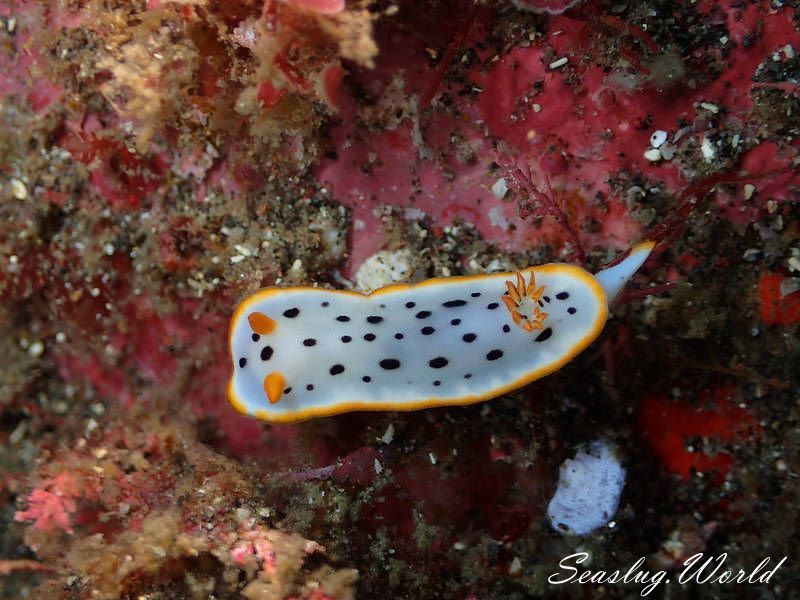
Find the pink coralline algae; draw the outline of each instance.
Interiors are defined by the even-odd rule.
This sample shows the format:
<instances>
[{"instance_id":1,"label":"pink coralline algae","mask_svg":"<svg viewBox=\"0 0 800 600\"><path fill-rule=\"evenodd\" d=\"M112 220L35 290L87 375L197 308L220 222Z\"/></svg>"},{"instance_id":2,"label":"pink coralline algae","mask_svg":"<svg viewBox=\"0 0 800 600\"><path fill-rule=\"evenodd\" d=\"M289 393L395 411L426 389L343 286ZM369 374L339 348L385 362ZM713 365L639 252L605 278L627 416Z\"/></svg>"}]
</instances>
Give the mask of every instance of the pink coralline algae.
<instances>
[{"instance_id":1,"label":"pink coralline algae","mask_svg":"<svg viewBox=\"0 0 800 600\"><path fill-rule=\"evenodd\" d=\"M277 559L275 543L275 532L262 527L257 527L240 533L238 540L230 551L235 563L241 566L245 566L250 556L254 557L259 563L263 572L268 575L275 575L277 566ZM305 541L303 547L305 554L310 555L318 552L325 553L325 548L312 541Z\"/></svg>"},{"instance_id":2,"label":"pink coralline algae","mask_svg":"<svg viewBox=\"0 0 800 600\"><path fill-rule=\"evenodd\" d=\"M297 6L302 7L321 14L334 14L339 13L345 8L345 4L344 0L288 0ZM268 3L274 0L267 0Z\"/></svg>"},{"instance_id":3,"label":"pink coralline algae","mask_svg":"<svg viewBox=\"0 0 800 600\"><path fill-rule=\"evenodd\" d=\"M231 569L230 576L218 584L220 593L230 593L238 588L246 598L263 598L268 589L277 599L286 597L309 598L315 590L337 598L350 598L356 575L353 570L333 568L326 563L326 549L317 542L270 527L265 523L266 508L249 502L242 507L239 500L254 496L250 480L234 465L195 441L190 432L172 423L141 415L136 425L109 420L102 431L96 429L73 450L64 450L54 463L42 466L42 472L61 471L58 475L44 479L27 498L28 509L17 512L16 521L33 521L33 525L26 533L26 543L48 562L42 570L51 570L51 564L78 575L94 598L120 598L152 580L171 587L177 597L194 590L194 578L203 574L195 561L216 563L220 569ZM192 573L187 581L173 571L179 563L182 573ZM53 598L57 585L42 593ZM173 494L179 494L182 500L176 505ZM314 554L314 565L306 562Z\"/></svg>"},{"instance_id":4,"label":"pink coralline algae","mask_svg":"<svg viewBox=\"0 0 800 600\"><path fill-rule=\"evenodd\" d=\"M430 26L436 15L415 17L420 39L407 55L385 57L374 72L356 75L376 99L365 124L355 117L352 104L344 105L342 125L332 131L337 158L324 161L317 176L339 190L347 190L339 199L352 208L357 225L351 262L354 267L380 247L380 238L371 233L381 229L381 217L374 209L375 202L405 206L444 227L458 217L476 224L482 235L506 248L526 247L532 239L564 240L558 229L540 227L539 221L520 219L508 198L491 193L500 174L491 172L492 162L498 160L497 139L523 163L534 165L535 183L541 190L551 186L585 245L624 246L639 230L609 177L650 172L661 188L677 192L684 184L686 173L694 170L704 142L715 156L705 155L708 163L724 164L725 159L713 149L720 138L731 137L752 107L751 94L759 86L749 81L764 60L770 60L777 41L796 39L787 10L773 15L764 21L765 33L746 45L738 17L755 23L760 14L758 7L752 6L739 12L729 48L714 50L715 59L728 65L724 76L694 85L688 92L669 77L679 78L696 58L675 54L672 66L653 54L647 43L638 48L639 75L629 75L624 68L591 61L593 34L600 28L619 28L617 20L597 20L580 8L573 14L552 18L548 26L560 35L548 37L547 43L516 48L506 55L470 55L465 67L453 64L465 81L459 86L441 86L435 97L456 103L470 118L453 121L441 110L426 112L412 100L436 78L427 65L425 36L433 37ZM646 154L652 132L661 128L672 136L656 164ZM480 40L491 23L491 15L481 10L469 30L467 40ZM760 172L778 170L786 162L784 157L760 164ZM399 35L389 24L379 33L389 45ZM744 131L739 136L739 150L759 144ZM632 29L622 48L636 44L636 32Z\"/></svg>"},{"instance_id":5,"label":"pink coralline algae","mask_svg":"<svg viewBox=\"0 0 800 600\"><path fill-rule=\"evenodd\" d=\"M67 473L63 473L45 481L28 496L26 510L18 511L15 515L15 521L33 521L33 526L40 531L47 533L58 531L72 533L72 518L77 509L76 499L86 497L86 490L81 489L77 481Z\"/></svg>"}]
</instances>

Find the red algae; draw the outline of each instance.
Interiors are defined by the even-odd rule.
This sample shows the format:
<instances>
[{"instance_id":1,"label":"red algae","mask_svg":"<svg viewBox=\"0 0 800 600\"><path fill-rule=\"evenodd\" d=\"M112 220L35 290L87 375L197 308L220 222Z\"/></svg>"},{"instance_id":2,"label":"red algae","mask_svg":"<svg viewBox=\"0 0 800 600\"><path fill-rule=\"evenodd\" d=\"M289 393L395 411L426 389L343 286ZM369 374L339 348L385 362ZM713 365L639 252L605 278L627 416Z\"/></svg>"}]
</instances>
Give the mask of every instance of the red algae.
<instances>
[{"instance_id":1,"label":"red algae","mask_svg":"<svg viewBox=\"0 0 800 600\"><path fill-rule=\"evenodd\" d=\"M760 316L762 321L767 325L788 325L800 323L800 295L797 291L784 293L784 284L789 280L782 275L765 273L759 278Z\"/></svg>"},{"instance_id":2,"label":"red algae","mask_svg":"<svg viewBox=\"0 0 800 600\"><path fill-rule=\"evenodd\" d=\"M647 397L642 403L639 419L645 436L668 470L688 480L696 473L709 475L717 483L721 483L728 474L733 458L729 453L720 450L711 455L700 448L711 442L726 442L756 438L761 431L752 413L733 404L730 398L736 391L728 387L722 387L711 391L703 391L698 401L699 407L671 402L665 397Z\"/></svg>"},{"instance_id":3,"label":"red algae","mask_svg":"<svg viewBox=\"0 0 800 600\"><path fill-rule=\"evenodd\" d=\"M750 568L767 556L789 558L770 582L752 585L664 582L668 595L785 595L798 576L794 531L800 451L796 433L800 250L798 240L799 25L795 9L778 2L629 3L447 0L388 4L334 0L39 3L19 0L0 6L0 352L0 492L2 527L0 597L97 598L153 597L338 599L383 597L512 598L566 593L621 598L641 591L634 584L552 585L547 579L579 544L599 569L626 569L642 556L652 568L679 569L681 560L701 551ZM229 371L228 321L238 301L265 285L302 285L350 289L363 262L376 254L394 262L400 280L510 270L553 260L576 260L593 271L644 237L660 244L620 300L601 340L570 365L528 388L481 405L398 414L355 414L275 427L238 415L224 400ZM619 509L604 528L577 540L549 529L544 515L563 460L601 436L614 441L628 474Z\"/></svg>"}]
</instances>

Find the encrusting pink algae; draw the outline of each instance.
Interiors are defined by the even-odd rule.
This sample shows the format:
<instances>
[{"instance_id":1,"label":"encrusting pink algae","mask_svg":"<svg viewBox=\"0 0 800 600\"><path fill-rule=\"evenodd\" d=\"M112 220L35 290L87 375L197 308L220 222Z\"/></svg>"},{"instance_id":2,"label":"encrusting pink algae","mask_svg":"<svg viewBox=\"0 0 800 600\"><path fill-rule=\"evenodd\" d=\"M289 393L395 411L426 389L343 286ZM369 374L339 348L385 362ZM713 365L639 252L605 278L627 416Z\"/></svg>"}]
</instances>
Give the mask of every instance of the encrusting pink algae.
<instances>
[{"instance_id":1,"label":"encrusting pink algae","mask_svg":"<svg viewBox=\"0 0 800 600\"><path fill-rule=\"evenodd\" d=\"M0 6L0 484L0 598L227 598L317 600L359 598L516 598L563 595L629 597L642 591L638 583L551 583L565 555L590 552L593 569L626 569L642 556L648 569L668 571L667 595L790 597L800 578L794 526L797 506L800 291L799 137L800 9L794 2L643 2L278 0L85 2L10 0ZM572 262L595 272L645 238L659 242L648 262L621 294L603 334L580 356L547 378L483 404L408 412L355 413L273 426L236 413L227 403L229 325L238 302L263 287L276 285L366 291L394 282L513 271L548 262ZM612 441L627 474L617 510L600 529L579 537L550 526L546 509L559 481L559 465L599 438ZM789 559L762 583L678 582L682 562L697 552L727 557L727 567L753 569L764 557Z\"/></svg>"}]
</instances>

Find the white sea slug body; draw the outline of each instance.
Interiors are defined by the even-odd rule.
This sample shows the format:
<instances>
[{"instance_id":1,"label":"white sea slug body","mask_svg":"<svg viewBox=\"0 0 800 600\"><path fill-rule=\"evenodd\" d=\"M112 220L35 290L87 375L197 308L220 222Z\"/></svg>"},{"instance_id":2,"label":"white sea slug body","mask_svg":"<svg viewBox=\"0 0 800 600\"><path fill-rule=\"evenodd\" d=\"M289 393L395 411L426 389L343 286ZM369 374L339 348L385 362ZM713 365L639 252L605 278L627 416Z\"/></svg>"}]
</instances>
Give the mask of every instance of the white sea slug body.
<instances>
[{"instance_id":1,"label":"white sea slug body","mask_svg":"<svg viewBox=\"0 0 800 600\"><path fill-rule=\"evenodd\" d=\"M228 388L229 400L238 411L270 422L283 423L357 410L413 410L436 406L468 404L496 397L555 371L588 346L599 335L608 317L608 304L650 253L653 243L639 244L624 261L595 275L569 264L547 264L512 273L432 279L415 285L392 285L368 294L303 287L263 289L241 303L232 318L230 344L234 370Z\"/></svg>"}]
</instances>

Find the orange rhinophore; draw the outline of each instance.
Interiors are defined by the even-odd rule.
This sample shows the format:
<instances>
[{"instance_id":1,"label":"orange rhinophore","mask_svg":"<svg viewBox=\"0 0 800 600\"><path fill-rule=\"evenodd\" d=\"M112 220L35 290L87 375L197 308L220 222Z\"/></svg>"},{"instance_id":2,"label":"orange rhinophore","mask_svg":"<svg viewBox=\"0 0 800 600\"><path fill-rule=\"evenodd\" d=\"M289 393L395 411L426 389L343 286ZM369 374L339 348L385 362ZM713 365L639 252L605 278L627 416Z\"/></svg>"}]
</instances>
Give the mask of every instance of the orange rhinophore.
<instances>
[{"instance_id":1,"label":"orange rhinophore","mask_svg":"<svg viewBox=\"0 0 800 600\"><path fill-rule=\"evenodd\" d=\"M268 399L271 404L275 404L279 401L282 394L283 394L286 381L282 374L279 372L271 372L265 377L263 385Z\"/></svg>"},{"instance_id":2,"label":"orange rhinophore","mask_svg":"<svg viewBox=\"0 0 800 600\"><path fill-rule=\"evenodd\" d=\"M264 314L260 312L253 312L248 315L248 321L253 333L261 335L272 333L275 328L275 321Z\"/></svg>"}]
</instances>

